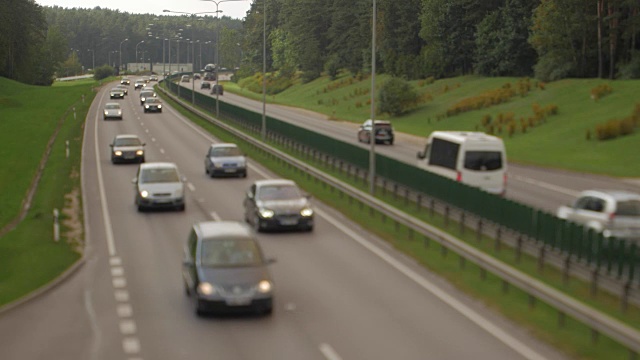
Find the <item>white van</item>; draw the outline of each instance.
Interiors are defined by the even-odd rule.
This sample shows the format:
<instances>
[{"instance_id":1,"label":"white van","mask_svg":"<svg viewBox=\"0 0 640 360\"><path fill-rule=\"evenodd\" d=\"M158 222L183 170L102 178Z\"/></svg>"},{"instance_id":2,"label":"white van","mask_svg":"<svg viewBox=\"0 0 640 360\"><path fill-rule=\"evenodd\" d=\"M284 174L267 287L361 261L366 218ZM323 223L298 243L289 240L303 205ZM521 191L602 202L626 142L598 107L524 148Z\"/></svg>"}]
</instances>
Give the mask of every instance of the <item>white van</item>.
<instances>
[{"instance_id":1,"label":"white van","mask_svg":"<svg viewBox=\"0 0 640 360\"><path fill-rule=\"evenodd\" d=\"M506 189L506 170L507 164L505 147L502 139L480 132L438 131L434 131L428 138L425 150L417 153L418 166L426 170L471 186L478 187L488 192L503 195Z\"/></svg>"}]
</instances>

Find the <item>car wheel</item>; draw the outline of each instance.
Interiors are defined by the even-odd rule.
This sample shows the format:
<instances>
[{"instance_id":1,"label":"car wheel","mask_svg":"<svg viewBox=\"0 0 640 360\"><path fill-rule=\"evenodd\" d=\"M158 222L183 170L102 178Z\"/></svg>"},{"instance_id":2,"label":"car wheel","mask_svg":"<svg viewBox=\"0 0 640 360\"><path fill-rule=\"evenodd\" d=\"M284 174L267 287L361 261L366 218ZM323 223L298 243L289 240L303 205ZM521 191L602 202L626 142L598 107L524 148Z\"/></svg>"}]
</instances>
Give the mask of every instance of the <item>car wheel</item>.
<instances>
[{"instance_id":1,"label":"car wheel","mask_svg":"<svg viewBox=\"0 0 640 360\"><path fill-rule=\"evenodd\" d=\"M313 226L308 226L305 230L305 231L310 232L314 231L313 230Z\"/></svg>"},{"instance_id":2,"label":"car wheel","mask_svg":"<svg viewBox=\"0 0 640 360\"><path fill-rule=\"evenodd\" d=\"M185 211L186 207L186 205L185 204L181 204L183 205L178 206L177 210L180 211Z\"/></svg>"},{"instance_id":3,"label":"car wheel","mask_svg":"<svg viewBox=\"0 0 640 360\"><path fill-rule=\"evenodd\" d=\"M144 212L145 208L141 205L137 205L137 208L138 212Z\"/></svg>"}]
</instances>

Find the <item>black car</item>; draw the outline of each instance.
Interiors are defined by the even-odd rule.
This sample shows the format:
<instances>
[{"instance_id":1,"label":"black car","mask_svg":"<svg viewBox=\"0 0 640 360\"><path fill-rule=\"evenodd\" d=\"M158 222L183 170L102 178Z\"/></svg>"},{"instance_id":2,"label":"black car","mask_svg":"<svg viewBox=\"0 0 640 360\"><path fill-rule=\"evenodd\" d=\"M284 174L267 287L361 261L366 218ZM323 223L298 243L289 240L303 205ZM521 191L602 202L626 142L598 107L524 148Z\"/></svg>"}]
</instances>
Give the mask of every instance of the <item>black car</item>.
<instances>
[{"instance_id":1,"label":"black car","mask_svg":"<svg viewBox=\"0 0 640 360\"><path fill-rule=\"evenodd\" d=\"M145 163L145 154L144 149L145 143L143 143L137 135L123 134L121 135L116 135L110 145L111 149L111 160L113 164L123 162L134 162Z\"/></svg>"},{"instance_id":2,"label":"black car","mask_svg":"<svg viewBox=\"0 0 640 360\"><path fill-rule=\"evenodd\" d=\"M203 80L206 81L215 81L216 79L216 74L212 72L205 72Z\"/></svg>"},{"instance_id":3,"label":"black car","mask_svg":"<svg viewBox=\"0 0 640 360\"><path fill-rule=\"evenodd\" d=\"M207 312L230 311L251 311L262 314L272 314L274 286L267 266L276 260L265 259L261 248L250 228L240 222L226 221L208 221L194 224L190 232L185 247L182 274L186 294L192 298L196 314L201 315Z\"/></svg>"},{"instance_id":4,"label":"black car","mask_svg":"<svg viewBox=\"0 0 640 360\"><path fill-rule=\"evenodd\" d=\"M158 98L154 97L150 97L145 99L147 100L144 102L143 109L145 113L150 112L162 112L162 101Z\"/></svg>"},{"instance_id":5,"label":"black car","mask_svg":"<svg viewBox=\"0 0 640 360\"><path fill-rule=\"evenodd\" d=\"M152 90L141 90L140 95L140 104L144 106L146 100L148 99L157 97L157 94Z\"/></svg>"},{"instance_id":6,"label":"black car","mask_svg":"<svg viewBox=\"0 0 640 360\"><path fill-rule=\"evenodd\" d=\"M248 189L243 203L245 220L252 225L257 232L275 229L298 229L312 231L314 224L314 213L309 200L310 196L302 192L298 187L294 181L283 179L271 179L267 180L258 180Z\"/></svg>"},{"instance_id":7,"label":"black car","mask_svg":"<svg viewBox=\"0 0 640 360\"><path fill-rule=\"evenodd\" d=\"M201 89L211 89L211 83L207 81L203 81L202 83L201 81Z\"/></svg>"},{"instance_id":8,"label":"black car","mask_svg":"<svg viewBox=\"0 0 640 360\"><path fill-rule=\"evenodd\" d=\"M218 94L221 96L223 95L224 91L223 86L219 84L216 84L212 86L211 90L211 94Z\"/></svg>"}]
</instances>

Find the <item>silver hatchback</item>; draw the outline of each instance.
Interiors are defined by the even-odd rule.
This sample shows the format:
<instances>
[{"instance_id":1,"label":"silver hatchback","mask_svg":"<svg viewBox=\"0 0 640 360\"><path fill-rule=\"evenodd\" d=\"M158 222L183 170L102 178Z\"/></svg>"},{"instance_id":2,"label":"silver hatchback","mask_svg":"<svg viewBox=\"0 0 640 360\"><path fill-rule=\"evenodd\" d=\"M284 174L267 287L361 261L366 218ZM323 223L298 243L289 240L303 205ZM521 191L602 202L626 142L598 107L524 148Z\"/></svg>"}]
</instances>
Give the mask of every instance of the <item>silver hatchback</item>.
<instances>
[{"instance_id":1,"label":"silver hatchback","mask_svg":"<svg viewBox=\"0 0 640 360\"><path fill-rule=\"evenodd\" d=\"M185 203L184 184L177 167L174 163L165 162L141 163L138 169L137 175L132 181L135 186L135 204L139 211L156 208L165 208L176 209L180 211L185 211Z\"/></svg>"}]
</instances>

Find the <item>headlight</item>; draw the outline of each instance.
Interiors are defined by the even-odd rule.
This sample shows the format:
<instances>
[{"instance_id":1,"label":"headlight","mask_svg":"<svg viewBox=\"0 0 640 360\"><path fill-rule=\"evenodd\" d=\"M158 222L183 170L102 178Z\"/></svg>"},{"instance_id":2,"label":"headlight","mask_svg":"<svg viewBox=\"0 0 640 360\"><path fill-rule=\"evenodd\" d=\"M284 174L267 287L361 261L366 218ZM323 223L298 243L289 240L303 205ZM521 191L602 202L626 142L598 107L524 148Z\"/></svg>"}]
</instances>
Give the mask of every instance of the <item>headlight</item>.
<instances>
[{"instance_id":1,"label":"headlight","mask_svg":"<svg viewBox=\"0 0 640 360\"><path fill-rule=\"evenodd\" d=\"M140 156L144 155L144 151L142 150L137 150L136 153L136 155Z\"/></svg>"},{"instance_id":2,"label":"headlight","mask_svg":"<svg viewBox=\"0 0 640 360\"><path fill-rule=\"evenodd\" d=\"M215 168L221 168L223 167L223 163L218 163L214 162L212 163Z\"/></svg>"},{"instance_id":3,"label":"headlight","mask_svg":"<svg viewBox=\"0 0 640 360\"><path fill-rule=\"evenodd\" d=\"M108 115L108 111L106 109L104 112L104 115Z\"/></svg>"},{"instance_id":4,"label":"headlight","mask_svg":"<svg viewBox=\"0 0 640 360\"><path fill-rule=\"evenodd\" d=\"M272 285L270 281L266 280L261 280L263 281L260 281L257 288L260 293L267 293L271 292L272 288Z\"/></svg>"},{"instance_id":5,"label":"headlight","mask_svg":"<svg viewBox=\"0 0 640 360\"><path fill-rule=\"evenodd\" d=\"M150 106L145 104L145 108L148 109L149 107Z\"/></svg>"},{"instance_id":6,"label":"headlight","mask_svg":"<svg viewBox=\"0 0 640 360\"><path fill-rule=\"evenodd\" d=\"M197 289L200 294L207 295L211 295L215 293L215 288L209 283L207 282L203 282L199 284Z\"/></svg>"},{"instance_id":7,"label":"headlight","mask_svg":"<svg viewBox=\"0 0 640 360\"><path fill-rule=\"evenodd\" d=\"M118 113L119 116L122 115L122 111L119 110Z\"/></svg>"},{"instance_id":8,"label":"headlight","mask_svg":"<svg viewBox=\"0 0 640 360\"><path fill-rule=\"evenodd\" d=\"M274 211L267 209L259 209L260 216L263 218L272 218L274 215L275 214Z\"/></svg>"},{"instance_id":9,"label":"headlight","mask_svg":"<svg viewBox=\"0 0 640 360\"><path fill-rule=\"evenodd\" d=\"M123 152L122 154L122 151L118 150L113 153L117 156L122 156Z\"/></svg>"},{"instance_id":10,"label":"headlight","mask_svg":"<svg viewBox=\"0 0 640 360\"><path fill-rule=\"evenodd\" d=\"M300 211L301 216L305 217L309 217L313 215L313 210L310 208L305 208Z\"/></svg>"},{"instance_id":11,"label":"headlight","mask_svg":"<svg viewBox=\"0 0 640 360\"><path fill-rule=\"evenodd\" d=\"M162 108L162 105L159 105L157 106L159 110L160 109Z\"/></svg>"},{"instance_id":12,"label":"headlight","mask_svg":"<svg viewBox=\"0 0 640 360\"><path fill-rule=\"evenodd\" d=\"M143 198L147 198L149 195L148 191L144 190L143 189L140 193L140 196Z\"/></svg>"},{"instance_id":13,"label":"headlight","mask_svg":"<svg viewBox=\"0 0 640 360\"><path fill-rule=\"evenodd\" d=\"M141 97L141 101L143 101L143 102L147 100L145 99L147 98Z\"/></svg>"}]
</instances>

